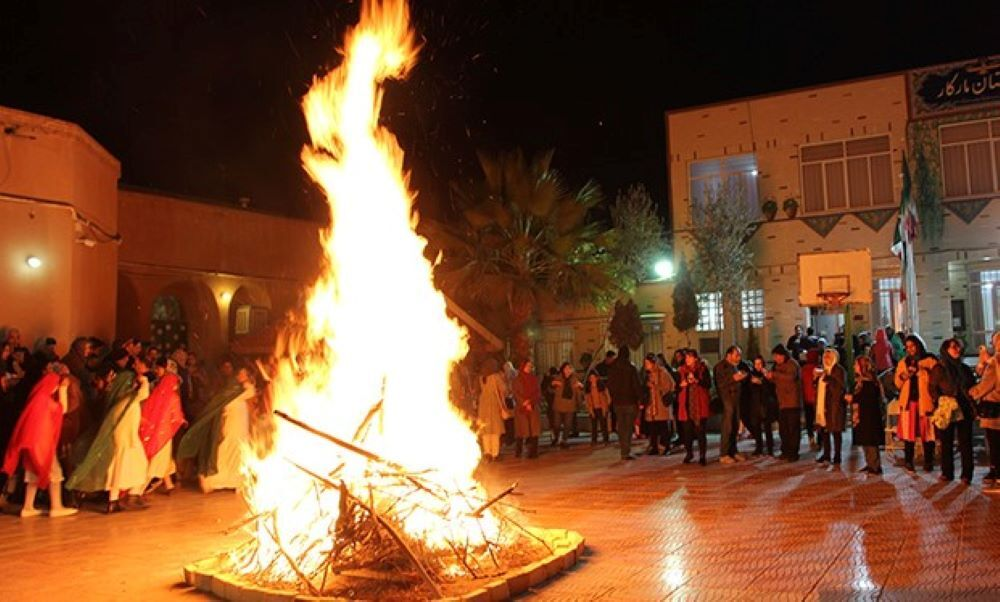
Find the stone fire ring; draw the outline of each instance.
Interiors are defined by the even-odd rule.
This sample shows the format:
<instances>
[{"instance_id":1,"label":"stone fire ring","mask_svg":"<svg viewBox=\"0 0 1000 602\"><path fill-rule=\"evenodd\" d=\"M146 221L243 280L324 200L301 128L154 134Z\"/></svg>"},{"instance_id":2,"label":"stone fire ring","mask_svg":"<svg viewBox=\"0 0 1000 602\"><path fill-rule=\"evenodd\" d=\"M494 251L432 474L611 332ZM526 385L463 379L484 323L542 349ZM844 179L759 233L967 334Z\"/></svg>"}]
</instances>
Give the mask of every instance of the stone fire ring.
<instances>
[{"instance_id":1,"label":"stone fire ring","mask_svg":"<svg viewBox=\"0 0 1000 602\"><path fill-rule=\"evenodd\" d=\"M575 565L584 552L585 546L584 538L578 532L560 529L545 529L529 527L532 533L548 542L553 551L551 555L533 563L512 570L502 576L472 584L475 589L444 598L448 600L482 602L506 600L537 586ZM225 554L196 562L184 567L184 580L189 586L231 602L264 602L325 601L342 600L342 598L316 597L294 592L266 588L244 580L239 576L220 570Z\"/></svg>"}]
</instances>

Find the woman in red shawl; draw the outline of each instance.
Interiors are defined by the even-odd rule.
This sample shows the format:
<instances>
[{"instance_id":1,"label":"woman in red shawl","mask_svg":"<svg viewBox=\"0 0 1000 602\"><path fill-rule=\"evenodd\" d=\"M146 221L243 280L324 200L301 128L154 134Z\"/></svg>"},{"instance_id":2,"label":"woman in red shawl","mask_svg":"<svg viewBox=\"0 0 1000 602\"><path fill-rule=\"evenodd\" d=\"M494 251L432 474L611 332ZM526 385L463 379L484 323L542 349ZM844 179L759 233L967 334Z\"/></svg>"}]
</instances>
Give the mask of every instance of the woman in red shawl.
<instances>
[{"instance_id":1,"label":"woman in red shawl","mask_svg":"<svg viewBox=\"0 0 1000 602\"><path fill-rule=\"evenodd\" d=\"M711 381L711 374L695 349L686 349L684 364L679 367L680 394L678 400L679 418L684 424L686 454L683 463L690 463L693 459L693 441L696 436L699 444L699 462L703 467L706 463L707 444L706 425L710 410L709 405Z\"/></svg>"},{"instance_id":2,"label":"woman in red shawl","mask_svg":"<svg viewBox=\"0 0 1000 602\"><path fill-rule=\"evenodd\" d=\"M516 440L516 457L520 458L526 441L527 441L527 457L532 459L538 457L538 438L540 434L540 420L541 392L540 381L534 373L534 365L530 360L526 360L521 363L521 367L513 383L513 391L516 402L514 421Z\"/></svg>"},{"instance_id":3,"label":"woman in red shawl","mask_svg":"<svg viewBox=\"0 0 1000 602\"><path fill-rule=\"evenodd\" d=\"M35 498L39 487L48 488L51 502L49 517L69 516L77 513L76 509L63 507L61 495L63 476L61 468L56 458L64 414L66 410L68 381L64 373L69 373L64 366L52 363L46 373L31 391L27 405L18 420L4 458L2 472L12 477L20 464L25 470L26 494L20 516L24 518L37 516L42 513L34 507Z\"/></svg>"},{"instance_id":4,"label":"woman in red shawl","mask_svg":"<svg viewBox=\"0 0 1000 602\"><path fill-rule=\"evenodd\" d=\"M870 354L876 370L876 374L880 374L895 367L894 354L893 348L889 341L888 336L885 329L877 329L875 336L875 341Z\"/></svg>"},{"instance_id":5,"label":"woman in red shawl","mask_svg":"<svg viewBox=\"0 0 1000 602\"><path fill-rule=\"evenodd\" d=\"M155 487L162 485L168 495L174 487L171 476L176 470L173 458L172 438L185 422L179 391L181 383L175 362L166 358L160 358L153 370L158 382L150 396L142 405L142 415L139 433L149 463L147 475L150 483L155 482Z\"/></svg>"}]
</instances>

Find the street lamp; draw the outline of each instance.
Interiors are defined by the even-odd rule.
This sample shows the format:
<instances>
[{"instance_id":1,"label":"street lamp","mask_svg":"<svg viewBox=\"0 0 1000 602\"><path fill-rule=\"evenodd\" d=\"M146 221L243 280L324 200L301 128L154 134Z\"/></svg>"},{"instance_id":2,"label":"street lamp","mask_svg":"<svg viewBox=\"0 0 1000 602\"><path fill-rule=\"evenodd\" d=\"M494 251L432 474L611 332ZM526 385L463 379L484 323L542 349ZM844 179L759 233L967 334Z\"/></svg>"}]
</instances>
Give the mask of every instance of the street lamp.
<instances>
[{"instance_id":1,"label":"street lamp","mask_svg":"<svg viewBox=\"0 0 1000 602\"><path fill-rule=\"evenodd\" d=\"M42 260L36 256L30 254L25 260L26 265L32 269L36 269L42 266Z\"/></svg>"},{"instance_id":2,"label":"street lamp","mask_svg":"<svg viewBox=\"0 0 1000 602\"><path fill-rule=\"evenodd\" d=\"M670 278L674 275L674 269L672 261L664 258L657 261L654 265L654 272L659 280L666 280Z\"/></svg>"}]
</instances>

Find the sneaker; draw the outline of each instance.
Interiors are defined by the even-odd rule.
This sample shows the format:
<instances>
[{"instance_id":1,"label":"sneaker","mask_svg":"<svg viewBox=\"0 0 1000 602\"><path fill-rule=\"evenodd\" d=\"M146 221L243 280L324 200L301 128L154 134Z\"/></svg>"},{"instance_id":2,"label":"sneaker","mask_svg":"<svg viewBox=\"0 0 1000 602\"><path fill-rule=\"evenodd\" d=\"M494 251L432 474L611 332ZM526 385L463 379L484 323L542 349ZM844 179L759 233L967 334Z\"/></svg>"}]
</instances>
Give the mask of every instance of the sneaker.
<instances>
[{"instance_id":1,"label":"sneaker","mask_svg":"<svg viewBox=\"0 0 1000 602\"><path fill-rule=\"evenodd\" d=\"M40 516L42 513L39 509L33 508L24 507L20 512L20 518L28 518Z\"/></svg>"},{"instance_id":2,"label":"sneaker","mask_svg":"<svg viewBox=\"0 0 1000 602\"><path fill-rule=\"evenodd\" d=\"M736 463L737 461L734 457L730 456L721 456L719 462L722 464L728 465Z\"/></svg>"},{"instance_id":3,"label":"sneaker","mask_svg":"<svg viewBox=\"0 0 1000 602\"><path fill-rule=\"evenodd\" d=\"M825 464L829 463L829 457L825 456L820 456L815 459L816 463L821 464Z\"/></svg>"},{"instance_id":4,"label":"sneaker","mask_svg":"<svg viewBox=\"0 0 1000 602\"><path fill-rule=\"evenodd\" d=\"M47 515L52 518L66 517L74 515L80 511L75 508L62 507L64 508L52 509Z\"/></svg>"}]
</instances>

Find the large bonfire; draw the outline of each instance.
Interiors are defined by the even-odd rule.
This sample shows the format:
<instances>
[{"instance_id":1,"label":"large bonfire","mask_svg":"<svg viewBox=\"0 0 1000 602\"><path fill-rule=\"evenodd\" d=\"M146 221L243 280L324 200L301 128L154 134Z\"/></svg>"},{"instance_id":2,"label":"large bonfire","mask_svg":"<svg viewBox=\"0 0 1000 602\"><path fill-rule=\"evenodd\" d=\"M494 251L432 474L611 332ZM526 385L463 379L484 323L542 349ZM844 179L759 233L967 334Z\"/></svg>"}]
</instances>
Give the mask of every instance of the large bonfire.
<instances>
[{"instance_id":1,"label":"large bonfire","mask_svg":"<svg viewBox=\"0 0 1000 602\"><path fill-rule=\"evenodd\" d=\"M365 1L359 24L347 34L342 65L314 83L302 102L312 143L301 153L305 169L327 193L332 227L321 236L326 264L307 301L305 330L279 350L277 370L271 382L276 417L273 436L246 454L249 542L228 555L229 570L265 587L278 587L316 595L391 595L406 592L422 597L443 595L450 583L496 575L547 554L544 538L516 523L505 500L490 496L472 476L481 456L474 433L449 402L449 371L467 353L466 331L446 315L444 298L432 283L432 266L424 256L426 241L414 233L413 194L408 189L401 150L393 135L378 123L384 80L402 77L414 63L418 50L403 0Z\"/></svg>"}]
</instances>

